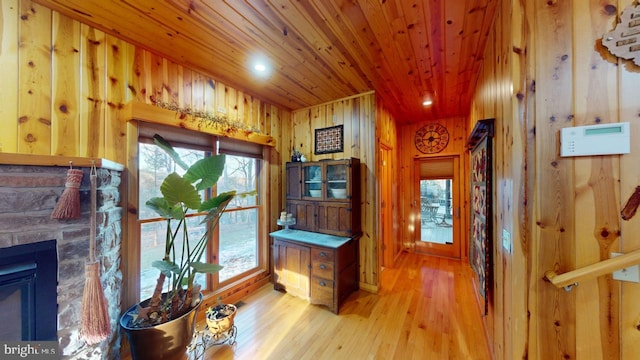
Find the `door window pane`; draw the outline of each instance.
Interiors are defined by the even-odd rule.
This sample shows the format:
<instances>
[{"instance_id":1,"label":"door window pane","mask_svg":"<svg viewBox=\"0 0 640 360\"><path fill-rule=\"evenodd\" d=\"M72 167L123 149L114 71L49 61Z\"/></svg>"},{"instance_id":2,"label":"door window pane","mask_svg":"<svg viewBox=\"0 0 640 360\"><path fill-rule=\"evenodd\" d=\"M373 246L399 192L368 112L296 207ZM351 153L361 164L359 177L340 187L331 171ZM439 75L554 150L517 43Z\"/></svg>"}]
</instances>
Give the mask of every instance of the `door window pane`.
<instances>
[{"instance_id":1,"label":"door window pane","mask_svg":"<svg viewBox=\"0 0 640 360\"><path fill-rule=\"evenodd\" d=\"M453 233L452 228L453 224L452 207L452 191L451 187L452 179L447 179L425 180L420 180L421 229L420 234L420 240L424 242L429 242L441 244L453 244Z\"/></svg>"}]
</instances>

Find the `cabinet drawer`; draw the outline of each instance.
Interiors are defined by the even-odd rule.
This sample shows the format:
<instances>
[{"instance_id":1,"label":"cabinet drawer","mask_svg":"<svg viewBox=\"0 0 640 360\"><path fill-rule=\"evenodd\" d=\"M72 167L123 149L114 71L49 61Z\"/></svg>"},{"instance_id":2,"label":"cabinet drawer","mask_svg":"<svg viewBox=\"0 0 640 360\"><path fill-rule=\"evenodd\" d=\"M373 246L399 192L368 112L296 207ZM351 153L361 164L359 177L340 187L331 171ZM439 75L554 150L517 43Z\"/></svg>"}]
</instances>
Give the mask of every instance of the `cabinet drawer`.
<instances>
[{"instance_id":1,"label":"cabinet drawer","mask_svg":"<svg viewBox=\"0 0 640 360\"><path fill-rule=\"evenodd\" d=\"M311 281L311 299L312 303L319 304L323 304L331 307L333 306L334 292L334 281L323 279L313 277Z\"/></svg>"},{"instance_id":2,"label":"cabinet drawer","mask_svg":"<svg viewBox=\"0 0 640 360\"><path fill-rule=\"evenodd\" d=\"M312 276L317 276L325 279L334 280L334 266L333 262L329 262L320 260L312 260L312 267L311 272Z\"/></svg>"},{"instance_id":3,"label":"cabinet drawer","mask_svg":"<svg viewBox=\"0 0 640 360\"><path fill-rule=\"evenodd\" d=\"M334 262L335 258L335 253L333 250L323 249L312 248L311 250L311 254L312 260L317 260L327 262Z\"/></svg>"}]
</instances>

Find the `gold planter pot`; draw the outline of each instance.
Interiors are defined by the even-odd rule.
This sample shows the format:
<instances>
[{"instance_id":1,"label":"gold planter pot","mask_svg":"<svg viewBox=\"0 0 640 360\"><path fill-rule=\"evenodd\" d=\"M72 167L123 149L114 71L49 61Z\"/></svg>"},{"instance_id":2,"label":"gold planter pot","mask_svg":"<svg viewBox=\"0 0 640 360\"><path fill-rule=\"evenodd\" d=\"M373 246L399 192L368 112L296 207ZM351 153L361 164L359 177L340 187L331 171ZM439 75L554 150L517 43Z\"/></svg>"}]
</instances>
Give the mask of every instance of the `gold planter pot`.
<instances>
[{"instance_id":1,"label":"gold planter pot","mask_svg":"<svg viewBox=\"0 0 640 360\"><path fill-rule=\"evenodd\" d=\"M136 309L137 305L131 307L120 317L120 325L126 335L129 342L132 360L171 360L186 359L187 348L192 341L196 322L196 314L202 302L202 294L200 294L200 300L196 306L180 317L159 325L145 328L128 327L130 313ZM143 304L149 301L145 300Z\"/></svg>"}]
</instances>

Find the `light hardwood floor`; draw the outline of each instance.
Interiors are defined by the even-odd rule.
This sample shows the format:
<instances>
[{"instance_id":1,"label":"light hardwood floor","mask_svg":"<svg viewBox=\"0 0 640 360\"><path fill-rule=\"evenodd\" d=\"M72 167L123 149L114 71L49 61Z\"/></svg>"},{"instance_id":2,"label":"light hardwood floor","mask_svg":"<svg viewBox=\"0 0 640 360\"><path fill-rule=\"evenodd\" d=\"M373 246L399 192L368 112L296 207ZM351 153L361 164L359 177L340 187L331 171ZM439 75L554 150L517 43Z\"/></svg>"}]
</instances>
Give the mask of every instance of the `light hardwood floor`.
<instances>
[{"instance_id":1,"label":"light hardwood floor","mask_svg":"<svg viewBox=\"0 0 640 360\"><path fill-rule=\"evenodd\" d=\"M463 263L449 259L404 253L396 268L384 270L382 274L382 288L378 295L360 290L350 296L337 315L320 306L310 305L305 301L274 290L272 286L265 286L256 293L243 300L235 320L237 331L236 345L214 346L206 351L204 359L419 359L490 359L480 312L471 284L471 269ZM205 324L198 324L201 329Z\"/></svg>"}]
</instances>

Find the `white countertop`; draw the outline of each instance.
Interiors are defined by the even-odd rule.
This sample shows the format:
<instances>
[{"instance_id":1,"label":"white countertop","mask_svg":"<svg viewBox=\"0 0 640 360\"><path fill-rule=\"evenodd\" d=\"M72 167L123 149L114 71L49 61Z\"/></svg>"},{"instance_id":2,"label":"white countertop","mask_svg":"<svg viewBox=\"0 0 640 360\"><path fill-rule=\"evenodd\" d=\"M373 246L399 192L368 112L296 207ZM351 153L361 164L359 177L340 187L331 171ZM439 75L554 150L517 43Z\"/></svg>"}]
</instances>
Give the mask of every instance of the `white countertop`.
<instances>
[{"instance_id":1,"label":"white countertop","mask_svg":"<svg viewBox=\"0 0 640 360\"><path fill-rule=\"evenodd\" d=\"M353 238L349 237L345 237L313 232L291 229L283 229L268 234L273 237L287 240L291 240L309 244L333 248L337 248L343 245Z\"/></svg>"}]
</instances>

